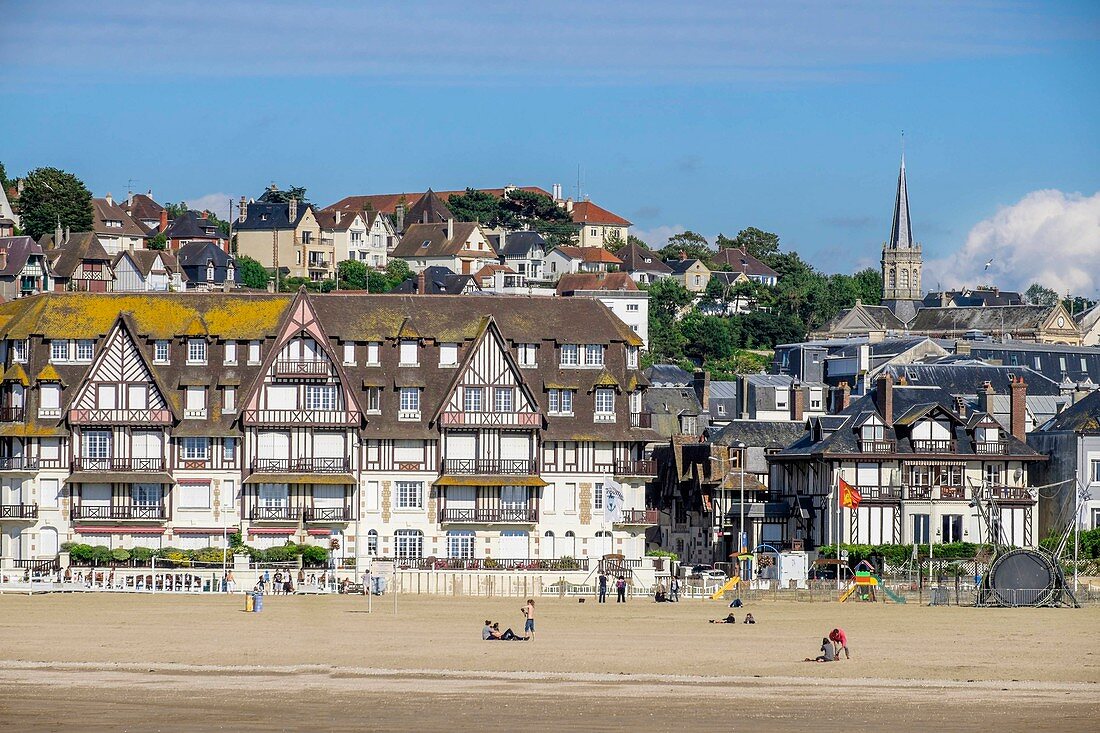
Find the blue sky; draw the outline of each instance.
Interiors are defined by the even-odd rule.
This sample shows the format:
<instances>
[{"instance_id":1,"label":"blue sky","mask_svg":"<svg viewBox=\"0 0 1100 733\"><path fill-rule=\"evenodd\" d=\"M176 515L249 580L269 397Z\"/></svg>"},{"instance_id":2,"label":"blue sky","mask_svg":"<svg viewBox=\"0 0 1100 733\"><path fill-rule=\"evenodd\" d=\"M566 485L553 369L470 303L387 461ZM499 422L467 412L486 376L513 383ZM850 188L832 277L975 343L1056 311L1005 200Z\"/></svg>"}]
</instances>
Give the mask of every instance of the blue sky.
<instances>
[{"instance_id":1,"label":"blue sky","mask_svg":"<svg viewBox=\"0 0 1100 733\"><path fill-rule=\"evenodd\" d=\"M1048 189L1090 200L1100 189L1100 8L1096 3L954 2L912 4L775 2L755 6L712 3L440 3L140 2L119 0L106 7L81 2L3 3L0 156L12 176L42 164L63 167L80 175L96 195L151 189L159 200L209 201L260 193L268 182L304 185L322 206L346 195L480 186L561 184L575 196L579 169L583 194L633 221L637 231L655 242L684 227L712 236L754 226L778 232L784 243L827 271L850 271L875 261L889 226L903 128L915 235L931 259L948 259L967 247L1002 247L1020 233L973 245L975 227L1036 192ZM1018 264L999 274L1009 281L1023 277Z\"/></svg>"}]
</instances>

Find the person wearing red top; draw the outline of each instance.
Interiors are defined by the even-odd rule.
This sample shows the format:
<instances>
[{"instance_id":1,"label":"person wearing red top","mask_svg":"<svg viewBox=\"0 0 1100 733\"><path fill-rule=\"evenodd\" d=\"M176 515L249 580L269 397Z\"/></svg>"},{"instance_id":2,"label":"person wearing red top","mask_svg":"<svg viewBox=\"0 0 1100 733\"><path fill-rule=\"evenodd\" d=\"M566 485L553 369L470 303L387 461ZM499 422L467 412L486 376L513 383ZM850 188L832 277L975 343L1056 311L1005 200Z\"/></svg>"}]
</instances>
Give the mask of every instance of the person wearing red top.
<instances>
[{"instance_id":1,"label":"person wearing red top","mask_svg":"<svg viewBox=\"0 0 1100 733\"><path fill-rule=\"evenodd\" d=\"M828 638L832 641L834 645L836 658L839 659L840 651L843 650L846 659L850 659L849 649L848 649L846 633L841 629L835 627L830 633Z\"/></svg>"}]
</instances>

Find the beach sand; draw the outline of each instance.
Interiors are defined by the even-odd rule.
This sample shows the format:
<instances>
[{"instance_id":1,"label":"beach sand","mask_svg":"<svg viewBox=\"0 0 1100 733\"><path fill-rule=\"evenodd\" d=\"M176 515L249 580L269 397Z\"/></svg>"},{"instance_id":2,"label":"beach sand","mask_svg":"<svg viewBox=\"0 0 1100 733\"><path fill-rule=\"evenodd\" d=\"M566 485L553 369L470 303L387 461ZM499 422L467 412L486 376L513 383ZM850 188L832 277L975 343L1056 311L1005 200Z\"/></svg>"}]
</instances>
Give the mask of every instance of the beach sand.
<instances>
[{"instance_id":1,"label":"beach sand","mask_svg":"<svg viewBox=\"0 0 1100 733\"><path fill-rule=\"evenodd\" d=\"M695 601L660 605L635 599L623 605L538 598L536 641L482 643L479 632L486 617L520 631L522 599L405 596L376 598L370 615L365 597L267 597L262 614L243 613L243 596L84 595L0 596L0 727L23 730L292 730L308 728L347 730L578 730L750 729L755 730L1097 730L1096 700L1100 698L1100 609L988 609L847 603L759 602L733 613L753 612L757 625L707 624L729 612L723 602ZM854 658L831 664L803 663L803 657L815 656L822 636L835 625L846 629Z\"/></svg>"}]
</instances>

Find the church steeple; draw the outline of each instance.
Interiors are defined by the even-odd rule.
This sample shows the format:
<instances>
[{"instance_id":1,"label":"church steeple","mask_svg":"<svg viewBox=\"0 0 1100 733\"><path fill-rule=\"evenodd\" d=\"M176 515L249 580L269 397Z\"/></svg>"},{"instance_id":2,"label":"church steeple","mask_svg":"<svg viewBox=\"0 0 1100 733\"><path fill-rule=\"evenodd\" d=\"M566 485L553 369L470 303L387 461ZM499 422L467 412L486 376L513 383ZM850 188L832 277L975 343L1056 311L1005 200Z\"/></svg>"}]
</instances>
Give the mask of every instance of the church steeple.
<instances>
[{"instance_id":1,"label":"church steeple","mask_svg":"<svg viewBox=\"0 0 1100 733\"><path fill-rule=\"evenodd\" d=\"M894 249L911 248L913 244L905 168L904 153L901 159L892 224L888 246Z\"/></svg>"}]
</instances>

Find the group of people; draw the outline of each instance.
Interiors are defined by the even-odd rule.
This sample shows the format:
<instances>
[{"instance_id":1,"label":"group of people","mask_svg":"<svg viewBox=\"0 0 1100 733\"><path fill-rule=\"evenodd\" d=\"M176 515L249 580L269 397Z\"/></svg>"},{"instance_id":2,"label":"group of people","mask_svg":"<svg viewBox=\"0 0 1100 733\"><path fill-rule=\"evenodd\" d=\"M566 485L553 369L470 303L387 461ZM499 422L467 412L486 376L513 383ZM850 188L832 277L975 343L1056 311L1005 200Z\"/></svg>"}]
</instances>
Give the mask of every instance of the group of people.
<instances>
[{"instance_id":1,"label":"group of people","mask_svg":"<svg viewBox=\"0 0 1100 733\"><path fill-rule=\"evenodd\" d=\"M507 628L504 632L500 631L498 622L492 622L486 618L481 636L483 640L517 640L522 641L533 640L535 629L535 603L533 599L528 599L526 603L521 609L524 619L524 635L521 636L513 632L512 628Z\"/></svg>"},{"instance_id":2,"label":"group of people","mask_svg":"<svg viewBox=\"0 0 1100 733\"><path fill-rule=\"evenodd\" d=\"M667 590L664 584L660 583L656 586L654 596L655 602L659 603L666 602L678 602L680 599L680 583L679 579L673 576Z\"/></svg>"},{"instance_id":3,"label":"group of people","mask_svg":"<svg viewBox=\"0 0 1100 733\"><path fill-rule=\"evenodd\" d=\"M846 659L850 659L847 638L845 632L839 628L835 628L829 632L828 636L823 638L820 649L821 654L814 658L804 658L808 662L826 662L839 661L842 650Z\"/></svg>"},{"instance_id":4,"label":"group of people","mask_svg":"<svg viewBox=\"0 0 1100 733\"><path fill-rule=\"evenodd\" d=\"M724 619L714 619L710 620L710 623L725 624L736 624L737 622L733 613L729 613ZM743 624L756 624L755 619L751 613L747 613L743 620Z\"/></svg>"},{"instance_id":5,"label":"group of people","mask_svg":"<svg viewBox=\"0 0 1100 733\"><path fill-rule=\"evenodd\" d=\"M598 598L598 603L606 603L609 583L609 576L601 570L597 580ZM618 575L615 581L616 599L616 603L626 603L626 598L627 582L623 575ZM678 587L677 589L677 600L678 598Z\"/></svg>"},{"instance_id":6,"label":"group of people","mask_svg":"<svg viewBox=\"0 0 1100 733\"><path fill-rule=\"evenodd\" d=\"M263 574L259 577L254 590L263 594L293 594L295 591L292 575L289 571L285 574L280 570L276 570L273 578L269 570L265 570ZM304 574L300 573L300 580L304 582Z\"/></svg>"}]
</instances>

